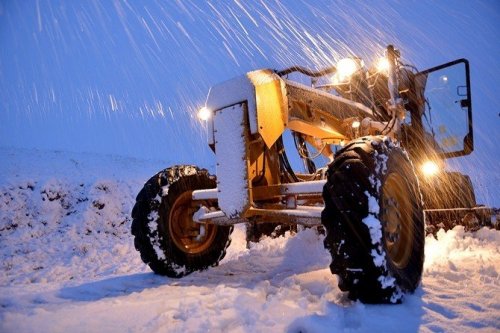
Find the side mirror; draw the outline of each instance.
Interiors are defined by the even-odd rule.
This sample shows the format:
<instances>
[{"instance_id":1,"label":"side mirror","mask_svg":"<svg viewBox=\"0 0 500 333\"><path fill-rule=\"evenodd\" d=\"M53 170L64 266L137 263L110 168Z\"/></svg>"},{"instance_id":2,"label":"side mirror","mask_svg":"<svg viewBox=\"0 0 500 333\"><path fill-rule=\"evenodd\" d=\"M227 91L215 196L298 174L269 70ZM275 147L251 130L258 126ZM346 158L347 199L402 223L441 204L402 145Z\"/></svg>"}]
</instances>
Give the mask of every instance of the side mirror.
<instances>
[{"instance_id":1,"label":"side mirror","mask_svg":"<svg viewBox=\"0 0 500 333\"><path fill-rule=\"evenodd\" d=\"M455 157L470 154L473 150L472 104L471 96L469 64L466 59L460 59L452 62L425 70L416 74L416 79L425 89L424 93L427 104L422 119L424 130L434 141L434 145L438 151L439 155L445 158Z\"/></svg>"}]
</instances>

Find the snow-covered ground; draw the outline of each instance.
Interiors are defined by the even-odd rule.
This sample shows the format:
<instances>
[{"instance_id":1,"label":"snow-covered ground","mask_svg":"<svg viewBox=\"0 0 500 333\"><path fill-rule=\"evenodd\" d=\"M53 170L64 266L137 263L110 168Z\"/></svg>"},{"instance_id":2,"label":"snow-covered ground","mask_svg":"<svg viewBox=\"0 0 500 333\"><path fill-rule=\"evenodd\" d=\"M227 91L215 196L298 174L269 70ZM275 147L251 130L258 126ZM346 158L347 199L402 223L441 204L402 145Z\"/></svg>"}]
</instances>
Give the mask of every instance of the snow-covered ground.
<instances>
[{"instance_id":1,"label":"snow-covered ground","mask_svg":"<svg viewBox=\"0 0 500 333\"><path fill-rule=\"evenodd\" d=\"M135 196L149 176L168 165L170 161L147 161L109 156L0 148L0 319L0 332L296 332L401 332L428 331L467 332L476 331L491 332L500 330L500 231L485 229L470 234L459 227L426 239L426 259L422 284L415 294L408 296L402 305L367 305L349 301L337 287L336 278L328 271L329 255L323 248L321 236L311 229L279 239L265 239L247 249L243 230L240 226L235 229L227 256L218 267L177 280L154 275L141 261L133 246L133 239L129 232L131 211Z\"/></svg>"}]
</instances>

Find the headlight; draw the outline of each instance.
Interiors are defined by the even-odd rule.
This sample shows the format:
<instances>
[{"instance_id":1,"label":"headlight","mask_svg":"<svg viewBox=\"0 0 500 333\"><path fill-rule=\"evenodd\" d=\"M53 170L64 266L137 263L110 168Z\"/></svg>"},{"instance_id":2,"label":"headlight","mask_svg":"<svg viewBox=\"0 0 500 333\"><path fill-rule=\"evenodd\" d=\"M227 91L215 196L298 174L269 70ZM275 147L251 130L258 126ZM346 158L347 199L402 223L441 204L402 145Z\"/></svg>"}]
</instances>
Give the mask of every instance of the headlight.
<instances>
[{"instance_id":1,"label":"headlight","mask_svg":"<svg viewBox=\"0 0 500 333\"><path fill-rule=\"evenodd\" d=\"M346 59L341 59L337 64L337 74L338 74L340 78L345 78L349 77L353 74L359 69L358 66L357 62L353 59L349 58L344 58Z\"/></svg>"},{"instance_id":2,"label":"headlight","mask_svg":"<svg viewBox=\"0 0 500 333\"><path fill-rule=\"evenodd\" d=\"M206 107L202 107L198 112L198 118L201 120L206 121L210 119L212 115L212 111Z\"/></svg>"},{"instance_id":3,"label":"headlight","mask_svg":"<svg viewBox=\"0 0 500 333\"><path fill-rule=\"evenodd\" d=\"M429 160L429 161L424 162L421 167L421 170L425 177L431 177L435 175L439 172L439 167L437 163Z\"/></svg>"},{"instance_id":4,"label":"headlight","mask_svg":"<svg viewBox=\"0 0 500 333\"><path fill-rule=\"evenodd\" d=\"M347 83L352 75L361 69L361 61L355 59L349 58L345 58L340 60L337 64L336 69L337 70L333 78L334 84Z\"/></svg>"},{"instance_id":5,"label":"headlight","mask_svg":"<svg viewBox=\"0 0 500 333\"><path fill-rule=\"evenodd\" d=\"M390 66L390 64L387 58L386 57L382 57L377 60L375 65L376 67L377 72L387 74L389 70Z\"/></svg>"}]
</instances>

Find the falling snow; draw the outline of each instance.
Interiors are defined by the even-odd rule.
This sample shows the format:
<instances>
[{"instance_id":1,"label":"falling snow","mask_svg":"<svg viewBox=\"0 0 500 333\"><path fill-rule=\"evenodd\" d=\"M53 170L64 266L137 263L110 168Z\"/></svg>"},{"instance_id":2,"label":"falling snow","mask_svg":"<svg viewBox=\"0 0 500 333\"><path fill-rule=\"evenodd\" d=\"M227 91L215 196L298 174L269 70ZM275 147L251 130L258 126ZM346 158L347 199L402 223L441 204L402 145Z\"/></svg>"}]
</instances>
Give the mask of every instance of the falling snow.
<instances>
[{"instance_id":1,"label":"falling snow","mask_svg":"<svg viewBox=\"0 0 500 333\"><path fill-rule=\"evenodd\" d=\"M481 204L499 206L500 148L493 134L497 132L499 96L494 91L500 72L496 56L500 51L500 44L490 42L498 37L498 7L495 1L472 2L468 1L450 2L419 1L410 3L393 0L379 1L375 4L327 0L286 2L272 1L234 1L212 2L187 1L147 2L142 1L74 2L59 0L3 1L0 6L0 142L3 146L111 153L142 158L176 158L176 163L192 163L215 169L214 157L206 144L205 128L196 119L195 112L204 102L211 85L259 68L281 69L293 65L300 65L316 69L331 65L347 55L361 56L368 66L381 54L388 43L394 44L401 50L404 61L423 69L463 57L471 61L475 151L469 158L450 161L451 166L471 174Z\"/></svg>"},{"instance_id":2,"label":"falling snow","mask_svg":"<svg viewBox=\"0 0 500 333\"><path fill-rule=\"evenodd\" d=\"M322 245L322 239L312 230L246 247L243 229L236 229L228 254L219 267L176 281L153 275L136 254L130 234L130 214L136 193L152 174L170 165L192 163L216 171L215 159L207 145L206 128L194 114L205 102L210 86L260 68L281 69L295 64L317 69L335 64L340 58L356 54L371 64L390 42L401 50L404 61L423 69L464 57L471 62L471 74L475 150L471 156L449 160L447 168L463 171L471 176L479 203L500 207L500 146L498 142L498 87L500 43L494 43L499 34L499 7L496 1L412 2L389 0L375 2L322 0L289 2L273 1L98 1L29 0L0 2L0 263L0 332L165 331L268 331L379 331L403 327L409 331L500 331L499 231L483 229L472 234L458 228L426 238L426 259L422 286L400 306L392 307L365 305L348 301L327 267L329 258ZM382 277L381 284L390 283L389 277Z\"/></svg>"}]
</instances>

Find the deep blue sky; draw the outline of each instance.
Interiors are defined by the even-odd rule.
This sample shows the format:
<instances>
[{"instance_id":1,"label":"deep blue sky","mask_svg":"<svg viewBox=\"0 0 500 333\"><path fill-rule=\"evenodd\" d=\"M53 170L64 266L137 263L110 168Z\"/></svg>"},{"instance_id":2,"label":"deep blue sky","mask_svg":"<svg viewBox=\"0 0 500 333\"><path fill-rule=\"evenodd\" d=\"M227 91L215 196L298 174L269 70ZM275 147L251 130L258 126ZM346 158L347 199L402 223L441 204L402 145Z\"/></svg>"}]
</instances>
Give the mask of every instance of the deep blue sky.
<instances>
[{"instance_id":1,"label":"deep blue sky","mask_svg":"<svg viewBox=\"0 0 500 333\"><path fill-rule=\"evenodd\" d=\"M211 85L256 68L283 68L293 64L315 67L325 66L350 53L362 56L368 62L380 55L386 44L393 43L401 49L404 58L422 70L463 56L471 61L476 140L476 151L468 160L455 162L474 174L473 179L488 201L498 200L496 184L500 183L499 108L500 3L496 1L282 1L249 2L245 1L112 1L0 0L0 145L5 146L94 152L163 159L168 163L190 162L207 166L213 166L213 157L206 147L204 130L194 116L195 110L202 104Z\"/></svg>"}]
</instances>

